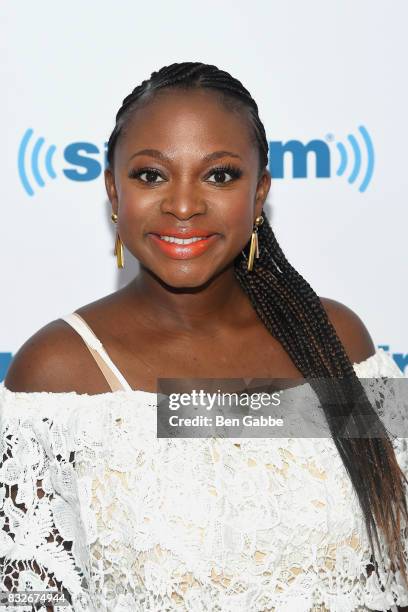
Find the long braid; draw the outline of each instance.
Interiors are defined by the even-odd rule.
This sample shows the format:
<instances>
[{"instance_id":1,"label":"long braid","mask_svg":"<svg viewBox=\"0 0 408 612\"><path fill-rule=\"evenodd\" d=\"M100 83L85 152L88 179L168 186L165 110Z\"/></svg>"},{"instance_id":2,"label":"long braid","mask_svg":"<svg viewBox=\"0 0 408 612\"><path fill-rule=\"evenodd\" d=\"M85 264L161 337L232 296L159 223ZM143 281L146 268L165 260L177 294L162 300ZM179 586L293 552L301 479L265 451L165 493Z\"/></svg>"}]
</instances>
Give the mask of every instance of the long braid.
<instances>
[{"instance_id":1,"label":"long braid","mask_svg":"<svg viewBox=\"0 0 408 612\"><path fill-rule=\"evenodd\" d=\"M341 379L345 383L336 388L336 397L345 408L344 415L353 415L357 425L361 424L360 414L368 415L376 425L381 437L367 438L345 437L335 418L339 416L338 403L329 402L321 385L315 387L335 444L358 498L365 522L372 553L372 561L376 561L373 536L380 551L378 529L384 533L392 570L399 569L407 584L406 560L400 532L403 517L406 526L408 519L405 486L408 482L397 462L392 444L382 423L370 403L341 342L316 293L303 277L291 266L281 249L265 215L264 222L258 230L260 255L253 270L249 273L245 256L239 253L234 262L234 269L239 283L248 296L257 314L268 330L281 344L305 378ZM268 163L268 144L264 127L259 117L257 104L240 81L215 66L197 62L173 63L154 72L125 98L116 116L116 124L108 142L108 164L112 170L116 142L132 112L151 99L158 90L168 87L212 89L231 109L235 106L246 111L259 152L259 177ZM359 398L356 417L354 411L356 394Z\"/></svg>"}]
</instances>

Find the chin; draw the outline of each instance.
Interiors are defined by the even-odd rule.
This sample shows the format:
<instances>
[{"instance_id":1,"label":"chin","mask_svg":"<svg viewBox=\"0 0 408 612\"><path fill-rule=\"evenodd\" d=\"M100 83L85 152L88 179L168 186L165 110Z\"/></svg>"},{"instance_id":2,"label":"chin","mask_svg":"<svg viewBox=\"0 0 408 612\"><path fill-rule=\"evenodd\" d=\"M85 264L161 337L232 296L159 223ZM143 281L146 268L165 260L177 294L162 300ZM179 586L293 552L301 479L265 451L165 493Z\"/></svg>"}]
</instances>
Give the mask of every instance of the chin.
<instances>
[{"instance_id":1,"label":"chin","mask_svg":"<svg viewBox=\"0 0 408 612\"><path fill-rule=\"evenodd\" d=\"M189 265L180 263L178 270L169 271L165 271L162 269L157 271L150 269L150 272L163 284L175 289L193 289L203 287L211 282L211 281L216 275L218 271L209 271L206 273L201 269L192 270Z\"/></svg>"}]
</instances>

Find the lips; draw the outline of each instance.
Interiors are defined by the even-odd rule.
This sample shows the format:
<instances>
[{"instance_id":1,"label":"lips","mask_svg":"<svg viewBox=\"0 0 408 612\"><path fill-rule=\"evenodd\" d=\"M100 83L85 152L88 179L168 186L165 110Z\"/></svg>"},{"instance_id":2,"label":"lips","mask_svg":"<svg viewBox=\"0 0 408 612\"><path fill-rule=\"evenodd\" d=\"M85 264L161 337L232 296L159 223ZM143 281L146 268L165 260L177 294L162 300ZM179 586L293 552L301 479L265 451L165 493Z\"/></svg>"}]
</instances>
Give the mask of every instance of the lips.
<instances>
[{"instance_id":1,"label":"lips","mask_svg":"<svg viewBox=\"0 0 408 612\"><path fill-rule=\"evenodd\" d=\"M174 232L172 233L165 233L158 235L155 233L149 233L148 235L151 239L154 245L156 245L163 254L173 259L188 259L200 256L218 240L220 236L219 234L209 234L203 239L187 244L179 244L172 242L168 242L160 238L160 235L167 236L172 236L178 238L183 238L200 237L205 235L205 231L190 231L187 233Z\"/></svg>"}]
</instances>

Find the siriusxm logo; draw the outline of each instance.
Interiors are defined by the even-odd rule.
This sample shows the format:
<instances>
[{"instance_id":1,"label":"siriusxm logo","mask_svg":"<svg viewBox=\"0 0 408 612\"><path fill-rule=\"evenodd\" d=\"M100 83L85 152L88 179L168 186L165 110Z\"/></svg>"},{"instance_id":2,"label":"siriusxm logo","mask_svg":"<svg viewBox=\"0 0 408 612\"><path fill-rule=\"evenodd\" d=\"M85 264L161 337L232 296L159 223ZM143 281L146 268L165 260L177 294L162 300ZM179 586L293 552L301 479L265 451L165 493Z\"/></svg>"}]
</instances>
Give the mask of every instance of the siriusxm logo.
<instances>
[{"instance_id":1,"label":"siriusxm logo","mask_svg":"<svg viewBox=\"0 0 408 612\"><path fill-rule=\"evenodd\" d=\"M43 169L41 174L39 160L40 152L45 142L43 137L37 138L29 148L33 129L27 129L21 141L18 152L18 172L23 187L29 196L34 196L34 186L45 187L43 174L54 180L57 176L53 159L57 147L53 145L48 146L43 156L42 165ZM89 181L94 180L102 173L102 165L98 158L101 150L94 144L89 142L74 142L66 146L63 151L63 160L72 166L61 170L68 179L75 181ZM103 167L107 165L106 153L107 143L104 144L104 152ZM32 170L30 180L28 174L28 169Z\"/></svg>"},{"instance_id":2,"label":"siriusxm logo","mask_svg":"<svg viewBox=\"0 0 408 612\"><path fill-rule=\"evenodd\" d=\"M374 150L371 138L364 126L358 126L361 143L352 133L347 136L347 146L342 142L336 142L332 134L327 135L326 140L314 139L306 143L296 140L269 142L269 169L274 180L285 178L285 159L292 162L292 178L297 179L301 178L305 179L310 176L310 157L314 157L315 178L329 178L333 177L332 154L337 158L337 165L334 172L337 177L346 177L349 184L355 184L358 178L358 192L365 192L372 178L374 167ZM45 187L44 175L52 180L58 176L54 166L54 157L57 147L53 144L47 146L43 137L34 138L32 129L26 129L20 144L18 154L18 169L20 180L25 191L30 196L34 196L36 186ZM58 165L68 164L68 167L62 167L61 171L70 181L91 181L96 179L107 165L106 150L108 145L105 141L102 152L93 142L74 142L67 145L62 152L62 161Z\"/></svg>"},{"instance_id":3,"label":"siriusxm logo","mask_svg":"<svg viewBox=\"0 0 408 612\"><path fill-rule=\"evenodd\" d=\"M316 178L330 178L332 174L331 149L325 140L314 139L305 144L297 140L291 140L284 143L280 141L273 141L269 143L269 169L273 178L284 178L284 155L290 152L292 160L292 178L308 178L308 153L313 151L315 158L315 172ZM364 171L362 167L362 154L361 147L357 139L353 134L349 134L347 138L352 155L341 141L336 143L338 158L338 163L336 171L336 176L342 176L346 173L347 167L351 167L347 179L350 184L355 183L358 177L362 175L358 190L363 193L367 188L372 178L374 167L374 148L368 132L364 126L358 127L366 155L366 166ZM326 136L328 142L334 142L334 136L330 134Z\"/></svg>"}]
</instances>

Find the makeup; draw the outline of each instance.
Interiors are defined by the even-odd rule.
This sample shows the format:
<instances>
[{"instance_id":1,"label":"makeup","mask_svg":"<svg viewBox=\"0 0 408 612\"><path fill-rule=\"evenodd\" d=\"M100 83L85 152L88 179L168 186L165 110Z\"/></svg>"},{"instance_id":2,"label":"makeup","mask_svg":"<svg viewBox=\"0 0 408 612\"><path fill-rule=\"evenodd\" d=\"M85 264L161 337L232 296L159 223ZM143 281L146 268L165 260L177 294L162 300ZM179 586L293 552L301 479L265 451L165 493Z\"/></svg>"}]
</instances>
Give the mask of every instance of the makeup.
<instances>
[{"instance_id":1,"label":"makeup","mask_svg":"<svg viewBox=\"0 0 408 612\"><path fill-rule=\"evenodd\" d=\"M183 238L178 239L180 242L176 242L173 240L178 238L169 234L167 240L154 233L148 234L153 243L167 256L174 259L188 259L196 257L208 250L219 238L221 234L213 234L205 237L197 235L198 236L193 236L193 234L198 234L198 232L190 232L189 236L184 235ZM162 234L161 236L167 236L166 234ZM184 244L180 243L182 240Z\"/></svg>"}]
</instances>

